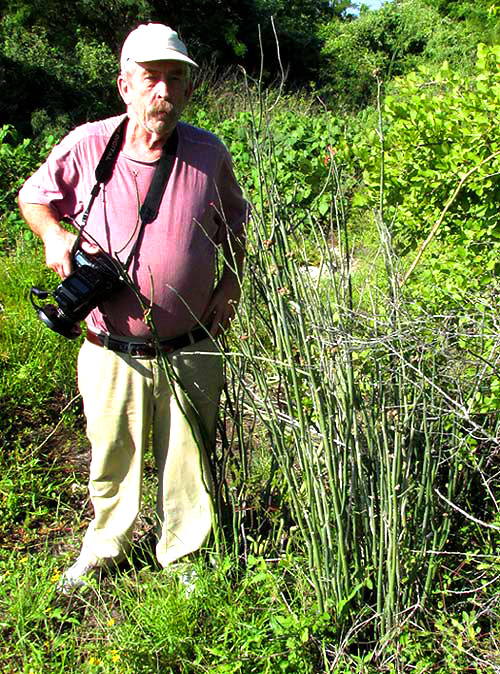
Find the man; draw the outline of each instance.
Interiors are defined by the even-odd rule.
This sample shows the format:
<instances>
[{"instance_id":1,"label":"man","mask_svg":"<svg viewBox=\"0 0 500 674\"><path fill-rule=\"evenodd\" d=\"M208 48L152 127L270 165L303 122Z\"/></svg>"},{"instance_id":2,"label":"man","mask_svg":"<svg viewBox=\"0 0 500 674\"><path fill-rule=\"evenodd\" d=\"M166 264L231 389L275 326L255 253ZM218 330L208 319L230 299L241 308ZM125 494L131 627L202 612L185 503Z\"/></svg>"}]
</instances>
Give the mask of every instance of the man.
<instances>
[{"instance_id":1,"label":"man","mask_svg":"<svg viewBox=\"0 0 500 674\"><path fill-rule=\"evenodd\" d=\"M63 589L80 585L88 572L122 559L130 549L133 527L140 508L144 454L151 436L158 472L157 516L158 520L157 559L163 567L200 548L210 534L212 513L211 482L207 452L214 438L217 409L222 385L222 361L213 337L227 327L239 299L244 253L244 227L249 209L234 176L228 151L214 135L178 121L192 93L190 69L197 66L174 31L162 24L146 24L134 29L123 43L118 89L126 107L126 115L84 125L70 133L22 188L19 197L20 209L29 226L44 241L47 265L64 278L70 273L75 234L60 226L62 219L74 219L80 227L85 220L81 248L90 254L103 250L124 264L129 257L128 275L137 291L125 286L100 303L87 318L87 334L78 358L78 377L92 450L89 487L94 513L76 563L63 573ZM156 217L141 230L140 211L162 153L168 149L176 155ZM116 157L111 176L83 217L95 180L95 169L115 128L125 119L124 141ZM216 283L216 249L223 249L224 263L220 280Z\"/></svg>"}]
</instances>

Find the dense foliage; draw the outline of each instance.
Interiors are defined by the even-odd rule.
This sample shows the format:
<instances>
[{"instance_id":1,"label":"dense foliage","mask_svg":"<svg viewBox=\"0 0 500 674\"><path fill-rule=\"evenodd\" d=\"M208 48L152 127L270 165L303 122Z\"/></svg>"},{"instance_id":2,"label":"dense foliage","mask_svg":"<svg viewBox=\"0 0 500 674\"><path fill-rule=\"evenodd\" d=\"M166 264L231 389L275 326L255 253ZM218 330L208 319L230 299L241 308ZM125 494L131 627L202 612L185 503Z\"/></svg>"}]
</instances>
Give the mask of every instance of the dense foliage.
<instances>
[{"instance_id":1,"label":"dense foliage","mask_svg":"<svg viewBox=\"0 0 500 674\"><path fill-rule=\"evenodd\" d=\"M374 100L374 76L386 81L394 77L410 72L422 63L434 67L446 60L460 73L465 74L474 60L476 42L485 40L482 33L473 34L468 24L443 18L434 6L422 0L386 3L378 12L363 12L358 20L346 23L337 21L323 23L319 31L322 41L322 55L318 79L321 95L332 104L340 104L348 109L359 108Z\"/></svg>"},{"instance_id":2,"label":"dense foliage","mask_svg":"<svg viewBox=\"0 0 500 674\"><path fill-rule=\"evenodd\" d=\"M498 218L500 149L497 119L500 90L499 47L486 48L483 44L479 49L476 70L466 81L446 63L436 72L423 68L392 84L386 97L383 113L384 140L380 143L376 132L358 136L347 153L363 173L363 189L354 201L361 208L378 204L380 193L380 160L382 146L384 150L384 214L391 227L394 243L400 252L416 254L417 249L429 237L435 237L440 242L430 248L432 263L425 276L429 291L425 293L425 283L420 289L426 302L437 301L440 291L460 304L466 303L467 293L479 288L488 288L499 272L500 231Z\"/></svg>"},{"instance_id":3,"label":"dense foliage","mask_svg":"<svg viewBox=\"0 0 500 674\"><path fill-rule=\"evenodd\" d=\"M489 2L440 3L438 7L426 0L392 0L376 12L364 10L357 19L353 12L356 4L347 0L286 2L282 0L258 0L202 2L191 0L182 3L159 0L115 0L101 4L90 0L77 0L69 5L61 0L4 0L4 11L0 20L0 81L3 93L0 103L0 124L12 124L25 135L60 134L76 123L113 113L121 107L114 83L120 46L127 32L138 23L151 20L169 23L179 31L197 60L216 68L243 67L253 76L263 71L268 81L272 81L281 67L287 74L288 87L306 86L315 91L330 105L356 110L373 101L373 74L376 70L383 79L408 72L419 63L438 63L446 58L462 73L473 63L476 43L494 41L496 34L496 5Z\"/></svg>"},{"instance_id":4,"label":"dense foliage","mask_svg":"<svg viewBox=\"0 0 500 674\"><path fill-rule=\"evenodd\" d=\"M69 5L62 0L26 2L22 0L6 0L0 23L0 81L4 93L0 105L0 124L12 123L25 134L40 134L48 125L57 132L90 118L103 117L121 107L115 86L119 49L127 33L140 22L159 21L173 25L189 45L191 52L199 62L218 66L242 65L252 72L259 71L261 59L260 42L271 78L275 76L278 60L274 31L279 35L281 58L286 69L289 65L293 70L292 80L302 81L312 78L318 63L320 44L314 29L318 22L328 16L338 16L351 3L340 0L333 3L317 0L295 3L259 0L202 2L192 0L180 3L160 0L116 0L104 3L80 0ZM270 17L274 17L274 29Z\"/></svg>"}]
</instances>

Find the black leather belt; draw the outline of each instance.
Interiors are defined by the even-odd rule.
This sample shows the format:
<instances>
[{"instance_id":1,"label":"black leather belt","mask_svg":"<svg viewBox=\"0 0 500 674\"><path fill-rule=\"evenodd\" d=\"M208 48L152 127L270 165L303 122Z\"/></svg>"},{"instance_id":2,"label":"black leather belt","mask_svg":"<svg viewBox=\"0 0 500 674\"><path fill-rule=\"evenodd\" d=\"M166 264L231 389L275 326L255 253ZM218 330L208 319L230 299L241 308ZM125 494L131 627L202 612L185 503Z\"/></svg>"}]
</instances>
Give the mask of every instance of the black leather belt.
<instances>
[{"instance_id":1,"label":"black leather belt","mask_svg":"<svg viewBox=\"0 0 500 674\"><path fill-rule=\"evenodd\" d=\"M158 345L156 346L153 340L139 342L119 340L104 334L95 334L87 329L86 339L92 344L103 347L116 352L127 354L133 356L138 356L154 358L157 354L158 350L163 353L170 353L177 350L205 339L210 335L205 327L198 327L189 332L174 338L166 340L160 340Z\"/></svg>"}]
</instances>

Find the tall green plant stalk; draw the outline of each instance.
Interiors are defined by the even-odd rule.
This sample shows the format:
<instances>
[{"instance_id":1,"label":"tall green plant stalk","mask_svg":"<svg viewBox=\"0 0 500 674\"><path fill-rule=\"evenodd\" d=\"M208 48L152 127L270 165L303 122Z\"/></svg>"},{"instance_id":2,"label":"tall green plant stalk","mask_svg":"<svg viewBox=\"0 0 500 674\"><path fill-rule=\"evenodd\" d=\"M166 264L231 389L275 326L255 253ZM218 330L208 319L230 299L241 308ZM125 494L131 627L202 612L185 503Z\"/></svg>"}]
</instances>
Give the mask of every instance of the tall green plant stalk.
<instances>
[{"instance_id":1,"label":"tall green plant stalk","mask_svg":"<svg viewBox=\"0 0 500 674\"><path fill-rule=\"evenodd\" d=\"M441 484L451 503L467 489L458 478L470 423L485 442L492 439L491 431L467 416L462 399L468 395L469 378L448 379L448 351L456 336L437 318L416 315L400 288L398 266L386 227L379 216L380 252L385 261L387 291L376 287L370 295L353 297L354 266L348 244L341 173L334 162L327 186L332 198L331 221L296 225L293 211L276 188L272 162L277 149L263 110L272 108L272 100L256 103L249 139L261 188L260 203L268 205L254 213L249 246L244 300L238 314L240 329L247 338L239 341L227 364L234 378L241 381L239 410L245 419L253 418L269 443L283 480L283 488L307 556L311 587L321 610L332 610L340 623L350 624L375 614L378 636L386 634L415 609L425 604L438 569L437 553L446 548L452 515L435 490ZM311 252L320 277L311 276Z\"/></svg>"}]
</instances>

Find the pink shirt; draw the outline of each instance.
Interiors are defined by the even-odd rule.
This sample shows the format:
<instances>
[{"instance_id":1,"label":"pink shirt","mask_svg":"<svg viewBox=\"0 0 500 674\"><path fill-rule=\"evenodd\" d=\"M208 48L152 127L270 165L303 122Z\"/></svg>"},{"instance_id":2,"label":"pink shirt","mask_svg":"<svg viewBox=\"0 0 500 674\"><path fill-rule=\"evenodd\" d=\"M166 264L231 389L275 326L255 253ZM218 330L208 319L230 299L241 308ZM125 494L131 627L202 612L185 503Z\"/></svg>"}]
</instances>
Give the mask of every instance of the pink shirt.
<instances>
[{"instance_id":1,"label":"pink shirt","mask_svg":"<svg viewBox=\"0 0 500 674\"><path fill-rule=\"evenodd\" d=\"M141 244L133 259L129 272L143 297L152 307L152 314L160 337L168 338L182 334L194 327L207 306L214 286L217 249L231 231L235 235L242 233L248 214L248 207L233 173L230 155L221 141L213 134L179 122L177 156L165 191L157 218L145 227ZM52 152L46 161L24 184L19 196L24 202L50 205L61 219L70 218L79 221L87 205L95 179L94 172L111 133L124 117L120 116L81 126L72 131ZM92 208L85 230L95 238L103 248L124 262L134 242L139 224L139 209L146 195L157 163L138 162L120 151L111 179L102 189ZM86 319L91 330L121 336L150 337L139 300L126 287L101 304Z\"/></svg>"}]
</instances>

